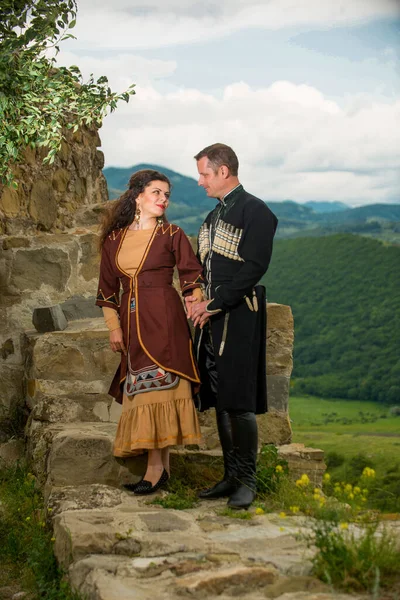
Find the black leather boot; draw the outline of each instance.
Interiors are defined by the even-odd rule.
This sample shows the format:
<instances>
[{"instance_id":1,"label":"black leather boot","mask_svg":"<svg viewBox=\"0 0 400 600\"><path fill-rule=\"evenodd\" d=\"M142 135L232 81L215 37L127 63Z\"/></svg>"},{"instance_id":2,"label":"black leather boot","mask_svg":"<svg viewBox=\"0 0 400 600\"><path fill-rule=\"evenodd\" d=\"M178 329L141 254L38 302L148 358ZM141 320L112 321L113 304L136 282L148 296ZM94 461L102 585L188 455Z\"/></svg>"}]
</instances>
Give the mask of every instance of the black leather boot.
<instances>
[{"instance_id":1,"label":"black leather boot","mask_svg":"<svg viewBox=\"0 0 400 600\"><path fill-rule=\"evenodd\" d=\"M199 493L199 498L204 499L215 499L230 496L236 490L237 486L236 473L237 475L236 457L232 439L232 432L230 419L230 415L225 411L217 412L217 424L220 442L223 451L224 467L224 475L223 480L219 482L212 487L205 490Z\"/></svg>"},{"instance_id":2,"label":"black leather boot","mask_svg":"<svg viewBox=\"0 0 400 600\"><path fill-rule=\"evenodd\" d=\"M254 500L256 493L256 472L258 441L258 434L257 423L255 413L251 412L244 412L240 413L230 413L232 430L232 437L236 452L237 476L238 484L237 488L230 497L227 505L232 508L243 509L247 509Z\"/></svg>"}]
</instances>

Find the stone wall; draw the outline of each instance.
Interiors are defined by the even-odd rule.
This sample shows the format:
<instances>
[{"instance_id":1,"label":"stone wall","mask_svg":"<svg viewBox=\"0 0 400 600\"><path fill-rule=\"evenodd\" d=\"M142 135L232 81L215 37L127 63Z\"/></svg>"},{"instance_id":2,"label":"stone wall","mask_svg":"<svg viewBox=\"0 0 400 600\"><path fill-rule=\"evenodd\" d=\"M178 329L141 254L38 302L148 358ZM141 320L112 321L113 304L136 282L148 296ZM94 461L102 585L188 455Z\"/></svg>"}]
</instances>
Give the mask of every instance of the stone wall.
<instances>
[{"instance_id":1,"label":"stone wall","mask_svg":"<svg viewBox=\"0 0 400 600\"><path fill-rule=\"evenodd\" d=\"M52 165L43 165L42 160L45 154L44 149L34 149L29 148L25 151L24 162L13 169L19 185L17 191L5 186L0 186L0 235L33 234L37 231L57 231L73 226L76 209L86 204L104 203L108 198L106 181L101 171L104 165L104 154L96 148L102 144L96 129L83 128L75 133L67 131L61 149Z\"/></svg>"},{"instance_id":2,"label":"stone wall","mask_svg":"<svg viewBox=\"0 0 400 600\"><path fill-rule=\"evenodd\" d=\"M89 211L93 216L92 223L98 222L98 211L91 210L92 205L100 206L108 200L106 181L101 170L104 164L103 153L99 150L100 140L97 130L84 129L73 134L69 133L53 165L49 166L41 164L42 151L26 150L25 163L15 168L19 183L17 191L0 186L0 438L2 429L25 399L24 372L26 330L32 329L32 314L34 308L48 306L68 301L71 314L76 314L77 305L87 298L90 304L95 293L98 270L98 257L96 227L76 227L81 215ZM93 307L93 316L100 313Z\"/></svg>"}]
</instances>

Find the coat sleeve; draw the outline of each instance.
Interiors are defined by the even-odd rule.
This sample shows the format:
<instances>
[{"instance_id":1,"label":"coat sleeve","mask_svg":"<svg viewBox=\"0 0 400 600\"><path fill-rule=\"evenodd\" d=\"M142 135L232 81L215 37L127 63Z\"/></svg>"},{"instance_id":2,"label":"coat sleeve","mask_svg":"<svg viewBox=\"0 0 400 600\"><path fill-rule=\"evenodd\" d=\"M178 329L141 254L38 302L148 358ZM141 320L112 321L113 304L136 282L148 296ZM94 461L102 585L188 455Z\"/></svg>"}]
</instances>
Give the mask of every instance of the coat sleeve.
<instances>
[{"instance_id":1,"label":"coat sleeve","mask_svg":"<svg viewBox=\"0 0 400 600\"><path fill-rule=\"evenodd\" d=\"M229 309L239 303L252 289L266 272L269 265L272 253L273 240L278 222L276 217L264 203L260 201L255 204L249 205L245 215L245 223L242 238L238 247L238 252L244 262L241 267L229 283L217 286L213 300L208 305L206 310L210 312Z\"/></svg>"},{"instance_id":2,"label":"coat sleeve","mask_svg":"<svg viewBox=\"0 0 400 600\"><path fill-rule=\"evenodd\" d=\"M96 305L103 307L109 307L119 312L119 303L120 281L112 262L110 255L108 240L107 239L103 246L101 255L100 272L98 290L96 300Z\"/></svg>"},{"instance_id":3,"label":"coat sleeve","mask_svg":"<svg viewBox=\"0 0 400 600\"><path fill-rule=\"evenodd\" d=\"M175 256L176 264L178 271L181 289L184 295L193 289L202 287L204 284L202 273L202 267L195 254L188 238L181 228L179 228L172 238L172 250Z\"/></svg>"}]
</instances>

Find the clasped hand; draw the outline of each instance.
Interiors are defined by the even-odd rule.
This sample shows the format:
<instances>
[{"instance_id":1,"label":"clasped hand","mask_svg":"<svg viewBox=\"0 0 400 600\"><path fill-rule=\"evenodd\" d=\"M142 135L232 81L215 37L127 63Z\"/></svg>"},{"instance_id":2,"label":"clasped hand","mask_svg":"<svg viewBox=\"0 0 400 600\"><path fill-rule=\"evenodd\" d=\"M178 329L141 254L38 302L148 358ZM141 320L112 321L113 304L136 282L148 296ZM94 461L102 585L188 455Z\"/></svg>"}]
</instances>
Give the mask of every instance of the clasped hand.
<instances>
[{"instance_id":1,"label":"clasped hand","mask_svg":"<svg viewBox=\"0 0 400 600\"><path fill-rule=\"evenodd\" d=\"M201 299L198 293L194 294L198 290L193 290L193 295L185 297L185 304L187 312L187 317L192 320L194 326L199 325L201 330L210 318L210 314L206 312L207 305L209 301Z\"/></svg>"}]
</instances>

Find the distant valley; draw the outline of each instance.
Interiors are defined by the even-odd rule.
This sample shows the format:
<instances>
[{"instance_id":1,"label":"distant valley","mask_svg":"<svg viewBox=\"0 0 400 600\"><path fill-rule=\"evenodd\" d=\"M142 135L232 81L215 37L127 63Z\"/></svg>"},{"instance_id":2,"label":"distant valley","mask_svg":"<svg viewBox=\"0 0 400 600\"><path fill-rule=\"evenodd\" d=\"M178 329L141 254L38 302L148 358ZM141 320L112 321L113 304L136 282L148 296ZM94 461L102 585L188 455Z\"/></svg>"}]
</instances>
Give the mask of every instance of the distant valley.
<instances>
[{"instance_id":1,"label":"distant valley","mask_svg":"<svg viewBox=\"0 0 400 600\"><path fill-rule=\"evenodd\" d=\"M352 208L341 202L311 201L301 204L291 200L279 202L263 198L279 220L277 239L291 239L299 237L316 237L338 233L353 233L375 238L391 243L400 243L400 204L375 204ZM199 228L206 215L213 209L217 201L207 197L203 189L198 186L196 180L160 166L148 164L139 164L129 168L109 167L102 171L106 177L110 200L119 197L126 189L129 178L135 171L145 168L151 168L165 173L172 182L172 201L168 213L168 219L181 226L188 235L196 235Z\"/></svg>"}]
</instances>

